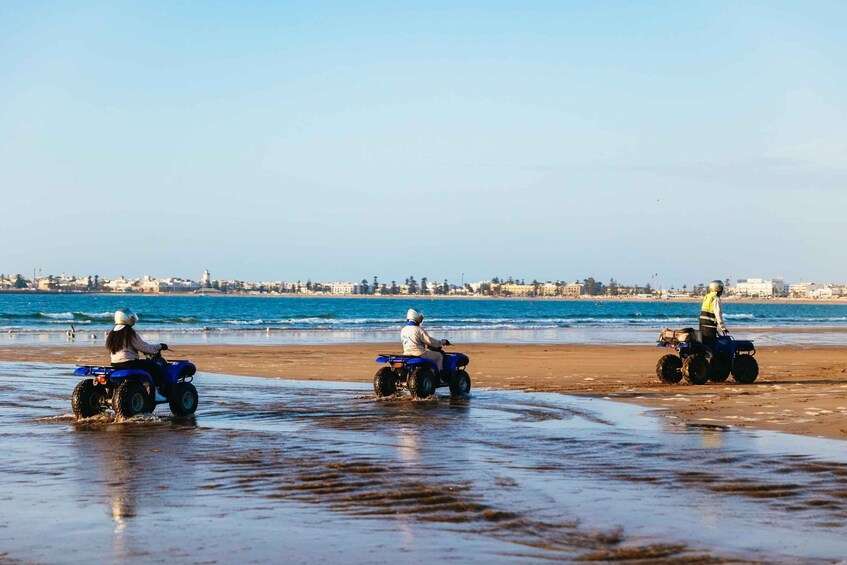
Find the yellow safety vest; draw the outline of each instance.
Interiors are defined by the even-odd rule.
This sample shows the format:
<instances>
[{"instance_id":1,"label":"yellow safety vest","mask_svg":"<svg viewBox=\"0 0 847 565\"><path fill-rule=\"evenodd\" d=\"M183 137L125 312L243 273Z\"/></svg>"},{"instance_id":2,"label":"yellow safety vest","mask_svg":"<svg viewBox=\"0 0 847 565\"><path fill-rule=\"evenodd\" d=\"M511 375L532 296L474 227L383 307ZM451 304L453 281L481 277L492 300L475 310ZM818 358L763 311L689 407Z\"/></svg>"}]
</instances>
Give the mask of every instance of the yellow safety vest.
<instances>
[{"instance_id":1,"label":"yellow safety vest","mask_svg":"<svg viewBox=\"0 0 847 565\"><path fill-rule=\"evenodd\" d=\"M700 317L700 325L707 327L713 327L717 328L717 320L715 315L714 304L717 297L717 292L710 292L704 297L701 308Z\"/></svg>"}]
</instances>

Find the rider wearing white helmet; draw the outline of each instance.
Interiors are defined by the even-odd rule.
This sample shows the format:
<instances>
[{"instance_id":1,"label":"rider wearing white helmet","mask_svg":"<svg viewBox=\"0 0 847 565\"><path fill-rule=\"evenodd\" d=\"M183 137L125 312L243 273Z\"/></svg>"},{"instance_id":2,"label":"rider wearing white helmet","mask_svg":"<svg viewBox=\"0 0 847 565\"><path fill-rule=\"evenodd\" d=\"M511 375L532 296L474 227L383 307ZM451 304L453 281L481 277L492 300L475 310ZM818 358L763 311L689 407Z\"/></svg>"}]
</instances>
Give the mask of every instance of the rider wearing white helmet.
<instances>
[{"instance_id":1,"label":"rider wearing white helmet","mask_svg":"<svg viewBox=\"0 0 847 565\"><path fill-rule=\"evenodd\" d=\"M448 340L442 340L433 338L424 330L421 327L424 318L423 313L413 309L408 309L406 317L407 323L401 331L401 339L403 346L405 355L413 355L431 359L436 363L439 371L442 371L443 356L441 352L434 350L450 344Z\"/></svg>"},{"instance_id":2,"label":"rider wearing white helmet","mask_svg":"<svg viewBox=\"0 0 847 565\"><path fill-rule=\"evenodd\" d=\"M703 342L710 346L714 346L717 338L717 333L719 329L723 334L728 334L722 314L720 297L723 293L724 289L724 284L719 280L713 280L709 284L707 293L702 303L699 321L700 323L700 330Z\"/></svg>"},{"instance_id":3,"label":"rider wearing white helmet","mask_svg":"<svg viewBox=\"0 0 847 565\"><path fill-rule=\"evenodd\" d=\"M115 312L114 318L115 326L108 334L106 340L106 347L110 353L111 365L118 369L131 369L135 368L147 371L150 375L164 376L162 364L152 359L139 359L139 353L154 355L169 348L165 343L151 344L144 341L135 331L133 327L138 320L138 316L131 309L120 309Z\"/></svg>"}]
</instances>

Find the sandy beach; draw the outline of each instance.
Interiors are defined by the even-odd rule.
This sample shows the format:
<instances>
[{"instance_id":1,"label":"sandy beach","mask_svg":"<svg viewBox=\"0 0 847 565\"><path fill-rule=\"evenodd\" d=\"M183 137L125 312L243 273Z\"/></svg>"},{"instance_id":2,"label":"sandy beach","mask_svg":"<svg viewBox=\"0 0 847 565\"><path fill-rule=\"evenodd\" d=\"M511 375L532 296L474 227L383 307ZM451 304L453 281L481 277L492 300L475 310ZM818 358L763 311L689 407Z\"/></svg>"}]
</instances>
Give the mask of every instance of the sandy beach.
<instances>
[{"instance_id":1,"label":"sandy beach","mask_svg":"<svg viewBox=\"0 0 847 565\"><path fill-rule=\"evenodd\" d=\"M474 388L482 388L553 392L609 399L657 409L660 416L681 424L765 429L826 438L847 439L847 351L841 348L807 347L765 347L757 350L760 376L753 385L739 385L731 379L725 383L694 386L684 383L670 385L659 382L654 373L655 362L667 351L648 346L521 345L475 344L461 348L472 359L469 368ZM396 344L369 344L351 345L263 346L176 345L168 357L192 359L201 372L288 379L354 382L369 382L378 366L374 362L375 353L396 351ZM0 347L0 361L76 364L98 364L107 361L102 347Z\"/></svg>"}]
</instances>

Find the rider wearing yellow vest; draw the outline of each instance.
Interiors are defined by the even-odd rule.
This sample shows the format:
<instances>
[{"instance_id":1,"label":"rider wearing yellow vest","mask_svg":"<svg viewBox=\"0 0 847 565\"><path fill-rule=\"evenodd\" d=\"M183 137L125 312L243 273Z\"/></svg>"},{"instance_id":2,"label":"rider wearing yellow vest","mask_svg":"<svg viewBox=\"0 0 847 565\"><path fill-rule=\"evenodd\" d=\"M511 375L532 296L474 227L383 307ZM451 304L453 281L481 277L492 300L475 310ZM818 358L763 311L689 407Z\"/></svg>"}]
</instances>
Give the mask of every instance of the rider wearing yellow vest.
<instances>
[{"instance_id":1,"label":"rider wearing yellow vest","mask_svg":"<svg viewBox=\"0 0 847 565\"><path fill-rule=\"evenodd\" d=\"M702 303L699 321L701 335L704 343L711 346L716 342L718 329L726 335L728 332L722 314L720 297L723 293L724 287L723 283L717 279L709 283L708 291Z\"/></svg>"}]
</instances>

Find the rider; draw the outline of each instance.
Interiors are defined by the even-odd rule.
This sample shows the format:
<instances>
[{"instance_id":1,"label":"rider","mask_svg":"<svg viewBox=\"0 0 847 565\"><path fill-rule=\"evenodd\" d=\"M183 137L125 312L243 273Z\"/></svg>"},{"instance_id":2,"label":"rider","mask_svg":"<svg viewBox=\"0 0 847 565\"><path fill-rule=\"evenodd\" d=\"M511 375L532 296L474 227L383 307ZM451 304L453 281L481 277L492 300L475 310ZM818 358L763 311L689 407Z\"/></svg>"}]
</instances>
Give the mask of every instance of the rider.
<instances>
[{"instance_id":1,"label":"rider","mask_svg":"<svg viewBox=\"0 0 847 565\"><path fill-rule=\"evenodd\" d=\"M405 355L412 355L434 360L439 371L441 371L443 366L443 354L439 351L432 350L444 346L450 345L449 341L445 339L441 340L433 338L424 330L420 327L424 318L423 313L413 309L408 309L406 316L407 323L401 331L401 339L403 346Z\"/></svg>"},{"instance_id":2,"label":"rider","mask_svg":"<svg viewBox=\"0 0 847 565\"><path fill-rule=\"evenodd\" d=\"M138 320L138 316L131 309L121 309L116 311L114 316L115 326L106 337L106 347L110 353L111 366L117 369L138 369L146 371L152 376L155 382L159 382L164 376L164 368L159 361L152 359L139 359L139 352L149 355L154 355L169 348L165 343L150 344L141 339L132 327Z\"/></svg>"},{"instance_id":3,"label":"rider","mask_svg":"<svg viewBox=\"0 0 847 565\"><path fill-rule=\"evenodd\" d=\"M720 298L724 290L724 284L719 280L713 280L709 284L707 293L702 303L699 321L701 336L704 343L712 348L716 342L719 329L724 335L728 335L728 331L725 325L721 309L721 302Z\"/></svg>"}]
</instances>

